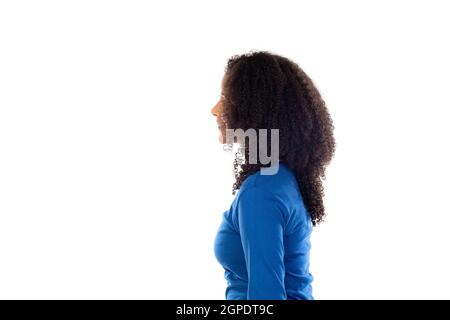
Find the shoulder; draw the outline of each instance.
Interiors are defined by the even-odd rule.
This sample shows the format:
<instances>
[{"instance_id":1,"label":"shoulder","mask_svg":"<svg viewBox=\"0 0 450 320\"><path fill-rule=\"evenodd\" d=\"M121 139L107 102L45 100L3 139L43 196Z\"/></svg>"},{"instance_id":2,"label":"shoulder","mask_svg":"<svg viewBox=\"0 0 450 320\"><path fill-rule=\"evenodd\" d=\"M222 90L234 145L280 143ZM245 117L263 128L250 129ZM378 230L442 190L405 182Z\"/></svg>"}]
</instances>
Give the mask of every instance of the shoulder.
<instances>
[{"instance_id":1,"label":"shoulder","mask_svg":"<svg viewBox=\"0 0 450 320\"><path fill-rule=\"evenodd\" d=\"M236 199L233 221L237 229L250 229L255 230L259 228L265 229L269 226L281 225L284 229L289 218L289 211L283 202L272 192L268 189L263 188L257 185L253 185L243 189L242 189Z\"/></svg>"},{"instance_id":2,"label":"shoulder","mask_svg":"<svg viewBox=\"0 0 450 320\"><path fill-rule=\"evenodd\" d=\"M288 167L283 162L276 167L269 170L273 171L265 171L261 169L255 173L247 177L236 196L235 203L235 221L238 228L239 226L239 221L247 221L253 224L276 223L284 225L289 219L290 211L290 204L294 185L295 177Z\"/></svg>"},{"instance_id":3,"label":"shoulder","mask_svg":"<svg viewBox=\"0 0 450 320\"><path fill-rule=\"evenodd\" d=\"M246 178L239 191L240 194L244 195L248 189L253 189L252 193L258 193L258 189L260 194L265 194L275 198L284 203L291 197L295 195L299 190L295 175L295 174L285 163L281 162L278 166L266 171L262 169Z\"/></svg>"},{"instance_id":4,"label":"shoulder","mask_svg":"<svg viewBox=\"0 0 450 320\"><path fill-rule=\"evenodd\" d=\"M287 226L287 231L291 230L293 224L300 224L309 217L302 198L299 186L296 179L295 173L284 163L280 163L278 170L275 174L267 175L259 171L251 175L245 180L236 196L234 203L234 225L239 229L239 220L253 221L255 223L263 223L262 220L279 223Z\"/></svg>"}]
</instances>

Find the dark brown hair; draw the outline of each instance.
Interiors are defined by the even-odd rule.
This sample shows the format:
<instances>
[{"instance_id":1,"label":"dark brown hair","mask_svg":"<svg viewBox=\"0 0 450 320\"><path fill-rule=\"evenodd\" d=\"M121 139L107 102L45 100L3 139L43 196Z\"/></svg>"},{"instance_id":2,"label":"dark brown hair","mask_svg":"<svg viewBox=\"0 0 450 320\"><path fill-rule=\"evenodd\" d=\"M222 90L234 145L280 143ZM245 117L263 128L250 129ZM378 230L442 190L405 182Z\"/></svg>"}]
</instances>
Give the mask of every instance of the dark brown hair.
<instances>
[{"instance_id":1,"label":"dark brown hair","mask_svg":"<svg viewBox=\"0 0 450 320\"><path fill-rule=\"evenodd\" d=\"M223 85L223 118L227 129L241 129L246 130L250 128L259 129L279 129L279 160L285 162L295 174L305 205L310 213L313 225L322 221L324 217L323 191L322 178L325 179L325 167L332 159L335 149L335 142L333 134L334 126L326 106L318 90L312 81L302 69L294 62L282 56L265 51L253 51L246 54L233 56L227 61ZM263 167L259 160L257 164L251 164L248 160L248 143L241 156L236 154L234 165L235 181L233 185L232 193L234 194L248 176ZM244 160L238 158L244 156ZM270 144L270 135L268 140Z\"/></svg>"}]
</instances>

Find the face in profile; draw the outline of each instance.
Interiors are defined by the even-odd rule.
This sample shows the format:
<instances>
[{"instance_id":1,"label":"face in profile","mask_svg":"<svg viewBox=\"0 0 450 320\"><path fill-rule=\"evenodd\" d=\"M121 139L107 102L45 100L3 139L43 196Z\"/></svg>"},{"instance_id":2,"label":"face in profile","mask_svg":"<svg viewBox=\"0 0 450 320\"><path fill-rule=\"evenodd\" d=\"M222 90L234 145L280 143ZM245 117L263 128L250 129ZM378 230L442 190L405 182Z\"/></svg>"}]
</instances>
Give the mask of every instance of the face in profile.
<instances>
[{"instance_id":1,"label":"face in profile","mask_svg":"<svg viewBox=\"0 0 450 320\"><path fill-rule=\"evenodd\" d=\"M218 137L219 143L224 144L226 143L226 124L224 120L224 116L223 114L224 108L223 101L224 97L222 93L220 98L216 104L211 110L212 115L216 117L216 121L218 126L218 132L219 130Z\"/></svg>"}]
</instances>

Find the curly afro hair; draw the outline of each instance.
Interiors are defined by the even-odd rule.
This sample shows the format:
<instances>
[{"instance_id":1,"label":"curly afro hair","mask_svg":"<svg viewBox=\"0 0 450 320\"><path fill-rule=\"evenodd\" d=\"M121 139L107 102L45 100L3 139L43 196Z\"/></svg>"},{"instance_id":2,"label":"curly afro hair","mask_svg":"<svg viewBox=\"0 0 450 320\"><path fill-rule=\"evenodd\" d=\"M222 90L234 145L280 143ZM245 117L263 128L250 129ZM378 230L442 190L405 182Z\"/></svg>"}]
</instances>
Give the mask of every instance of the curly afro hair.
<instances>
[{"instance_id":1,"label":"curly afro hair","mask_svg":"<svg viewBox=\"0 0 450 320\"><path fill-rule=\"evenodd\" d=\"M232 56L227 62L222 85L223 102L223 112L222 117L227 129L241 129L246 130L250 128L259 129L279 129L279 160L285 162L295 174L306 207L310 215L314 226L323 221L325 214L323 199L324 192L321 178L325 180L325 168L332 159L335 149L335 142L333 134L334 126L326 105L314 83L298 65L285 57L265 51L251 51L250 53ZM232 190L233 196L247 177L267 165L262 165L258 159L256 164L248 162L249 152L247 142L242 153L236 153L234 163L234 170L235 180Z\"/></svg>"}]
</instances>

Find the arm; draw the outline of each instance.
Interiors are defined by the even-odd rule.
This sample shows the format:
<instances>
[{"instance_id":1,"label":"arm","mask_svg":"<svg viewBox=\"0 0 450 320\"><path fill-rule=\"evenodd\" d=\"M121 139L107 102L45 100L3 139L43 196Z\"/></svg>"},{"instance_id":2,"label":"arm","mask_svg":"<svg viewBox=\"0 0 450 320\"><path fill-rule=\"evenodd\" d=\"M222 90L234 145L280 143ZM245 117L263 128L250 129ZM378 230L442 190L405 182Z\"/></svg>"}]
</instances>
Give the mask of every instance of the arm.
<instances>
[{"instance_id":1,"label":"arm","mask_svg":"<svg viewBox=\"0 0 450 320\"><path fill-rule=\"evenodd\" d=\"M248 274L248 283L247 300L286 300L286 294L284 283L285 276L283 235L284 223L283 213L277 200L269 193L256 187L253 187L244 191L240 196L238 203L238 219L239 228Z\"/></svg>"}]
</instances>

